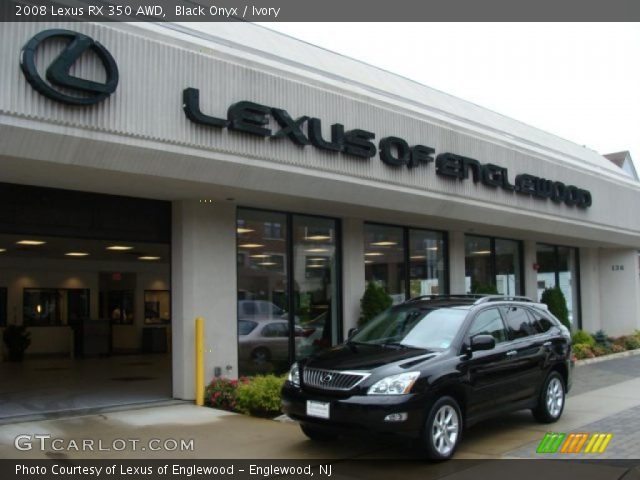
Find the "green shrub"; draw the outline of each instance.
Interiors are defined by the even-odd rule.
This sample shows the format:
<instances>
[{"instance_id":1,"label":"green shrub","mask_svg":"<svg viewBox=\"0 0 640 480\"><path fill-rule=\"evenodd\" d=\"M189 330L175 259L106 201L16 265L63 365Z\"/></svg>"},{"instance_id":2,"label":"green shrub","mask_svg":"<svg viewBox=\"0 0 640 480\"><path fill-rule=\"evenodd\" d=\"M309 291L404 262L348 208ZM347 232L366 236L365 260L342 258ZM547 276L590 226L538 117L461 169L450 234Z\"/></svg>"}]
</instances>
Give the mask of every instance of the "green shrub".
<instances>
[{"instance_id":1,"label":"green shrub","mask_svg":"<svg viewBox=\"0 0 640 480\"><path fill-rule=\"evenodd\" d=\"M626 349L623 345L617 344L613 344L611 348L612 353L620 353L626 351Z\"/></svg>"},{"instance_id":2,"label":"green shrub","mask_svg":"<svg viewBox=\"0 0 640 480\"><path fill-rule=\"evenodd\" d=\"M545 289L541 298L541 302L547 305L551 313L561 321L564 326L571 330L571 325L568 316L568 311L565 297L562 291L558 286L557 287Z\"/></svg>"},{"instance_id":3,"label":"green shrub","mask_svg":"<svg viewBox=\"0 0 640 480\"><path fill-rule=\"evenodd\" d=\"M205 404L210 407L231 411L236 411L237 393L238 384L239 385L247 384L248 380L246 377L242 377L238 380L234 380L225 378L214 378L210 384L205 388Z\"/></svg>"},{"instance_id":4,"label":"green shrub","mask_svg":"<svg viewBox=\"0 0 640 480\"><path fill-rule=\"evenodd\" d=\"M571 346L573 351L577 359L594 358L595 356L594 352L592 351L591 346L584 344L575 344Z\"/></svg>"},{"instance_id":5,"label":"green shrub","mask_svg":"<svg viewBox=\"0 0 640 480\"><path fill-rule=\"evenodd\" d=\"M236 408L238 412L264 417L277 415L281 410L281 389L287 376L277 376L270 374L271 375L259 376L254 377L246 383L238 385L236 395Z\"/></svg>"},{"instance_id":6,"label":"green shrub","mask_svg":"<svg viewBox=\"0 0 640 480\"><path fill-rule=\"evenodd\" d=\"M573 332L571 338L572 336L572 344L584 344L592 347L596 345L596 341L594 337L586 331L582 330L578 330Z\"/></svg>"},{"instance_id":7,"label":"green shrub","mask_svg":"<svg viewBox=\"0 0 640 480\"><path fill-rule=\"evenodd\" d=\"M392 298L388 295L382 287L373 282L369 282L360 303L361 303L361 315L358 324L361 327L367 324L372 319L384 311L392 306L393 302Z\"/></svg>"},{"instance_id":8,"label":"green shrub","mask_svg":"<svg viewBox=\"0 0 640 480\"><path fill-rule=\"evenodd\" d=\"M634 335L628 335L630 336L621 337L625 339L623 341L624 347L628 350L632 350L639 349L640 347L640 339Z\"/></svg>"},{"instance_id":9,"label":"green shrub","mask_svg":"<svg viewBox=\"0 0 640 480\"><path fill-rule=\"evenodd\" d=\"M471 290L473 294L480 294L495 295L499 294L496 286L491 284L473 283Z\"/></svg>"}]
</instances>

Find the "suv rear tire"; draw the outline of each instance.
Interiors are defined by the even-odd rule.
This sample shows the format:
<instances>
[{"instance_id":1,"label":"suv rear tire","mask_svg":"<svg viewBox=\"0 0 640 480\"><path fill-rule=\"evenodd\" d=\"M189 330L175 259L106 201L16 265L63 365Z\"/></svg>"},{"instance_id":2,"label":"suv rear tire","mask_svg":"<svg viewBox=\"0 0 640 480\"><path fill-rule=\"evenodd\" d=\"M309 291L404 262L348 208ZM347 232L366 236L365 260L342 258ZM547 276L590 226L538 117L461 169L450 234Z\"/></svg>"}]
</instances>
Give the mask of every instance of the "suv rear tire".
<instances>
[{"instance_id":1,"label":"suv rear tire","mask_svg":"<svg viewBox=\"0 0 640 480\"><path fill-rule=\"evenodd\" d=\"M332 440L338 437L338 434L334 432L329 429L324 428L302 423L300 427L302 431L310 440L320 442L324 442Z\"/></svg>"},{"instance_id":2,"label":"suv rear tire","mask_svg":"<svg viewBox=\"0 0 640 480\"><path fill-rule=\"evenodd\" d=\"M532 410L533 415L536 420L542 423L555 423L561 416L564 408L566 397L566 392L564 380L558 371L551 371L547 377L543 385L538 402L538 406Z\"/></svg>"},{"instance_id":3,"label":"suv rear tire","mask_svg":"<svg viewBox=\"0 0 640 480\"><path fill-rule=\"evenodd\" d=\"M449 396L443 396L434 403L429 411L424 427L421 440L423 450L428 459L437 460L447 460L453 456L461 438L463 425L461 412L458 404L455 399Z\"/></svg>"}]
</instances>

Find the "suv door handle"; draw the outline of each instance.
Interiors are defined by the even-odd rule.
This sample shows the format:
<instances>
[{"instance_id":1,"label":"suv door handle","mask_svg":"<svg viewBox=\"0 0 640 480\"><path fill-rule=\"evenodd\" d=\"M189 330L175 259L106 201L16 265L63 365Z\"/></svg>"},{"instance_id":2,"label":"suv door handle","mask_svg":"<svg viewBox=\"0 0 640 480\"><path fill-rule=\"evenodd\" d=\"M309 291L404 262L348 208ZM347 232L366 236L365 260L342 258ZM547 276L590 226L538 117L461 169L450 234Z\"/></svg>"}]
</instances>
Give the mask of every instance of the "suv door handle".
<instances>
[{"instance_id":1,"label":"suv door handle","mask_svg":"<svg viewBox=\"0 0 640 480\"><path fill-rule=\"evenodd\" d=\"M506 355L509 356L513 356L517 354L517 351L516 350L513 350L506 352Z\"/></svg>"}]
</instances>

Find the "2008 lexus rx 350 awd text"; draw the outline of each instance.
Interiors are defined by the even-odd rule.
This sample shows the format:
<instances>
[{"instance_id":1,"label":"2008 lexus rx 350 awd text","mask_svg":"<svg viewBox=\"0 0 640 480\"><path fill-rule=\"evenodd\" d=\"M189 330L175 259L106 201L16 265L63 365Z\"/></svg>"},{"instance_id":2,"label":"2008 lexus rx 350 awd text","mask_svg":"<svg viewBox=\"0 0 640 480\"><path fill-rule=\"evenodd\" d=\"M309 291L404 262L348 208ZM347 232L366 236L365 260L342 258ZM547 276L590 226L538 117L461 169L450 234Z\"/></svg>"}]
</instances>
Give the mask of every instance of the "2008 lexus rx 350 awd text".
<instances>
[{"instance_id":1,"label":"2008 lexus rx 350 awd text","mask_svg":"<svg viewBox=\"0 0 640 480\"><path fill-rule=\"evenodd\" d=\"M399 434L417 439L427 458L442 460L450 458L458 446L464 427L490 417L521 409L531 409L536 420L545 423L556 422L562 414L571 381L572 362L570 333L544 306L523 297L453 295L420 297L386 310L352 335L346 343L293 365L282 391L283 412L299 422L302 430L311 440L328 440L343 432L368 431Z\"/></svg>"}]
</instances>

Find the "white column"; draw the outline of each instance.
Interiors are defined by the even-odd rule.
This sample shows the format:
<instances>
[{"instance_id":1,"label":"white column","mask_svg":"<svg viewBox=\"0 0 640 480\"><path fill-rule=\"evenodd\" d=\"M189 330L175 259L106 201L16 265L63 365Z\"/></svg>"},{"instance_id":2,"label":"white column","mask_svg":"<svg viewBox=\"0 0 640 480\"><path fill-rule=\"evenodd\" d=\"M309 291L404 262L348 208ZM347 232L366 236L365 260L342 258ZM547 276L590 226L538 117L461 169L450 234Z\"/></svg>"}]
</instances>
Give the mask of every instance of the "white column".
<instances>
[{"instance_id":1,"label":"white column","mask_svg":"<svg viewBox=\"0 0 640 480\"><path fill-rule=\"evenodd\" d=\"M220 367L222 374L235 378L238 374L237 355L236 257L236 217L235 206L231 204L205 204L192 200L173 202L172 233L172 325L173 349L173 395L178 399L195 399L194 376L195 352L194 348L195 318L201 315L205 321L205 383L213 377L215 367Z\"/></svg>"},{"instance_id":2,"label":"white column","mask_svg":"<svg viewBox=\"0 0 640 480\"><path fill-rule=\"evenodd\" d=\"M525 287L525 295L534 301L538 301L537 276L537 272L534 268L534 266L537 262L537 249L535 241L527 240L523 242L523 266L524 270L522 274Z\"/></svg>"},{"instance_id":3,"label":"white column","mask_svg":"<svg viewBox=\"0 0 640 480\"><path fill-rule=\"evenodd\" d=\"M640 328L640 284L637 249L601 249L599 266L600 280L600 309L601 325L607 334L614 336L633 333L634 330ZM583 297L588 293L583 290Z\"/></svg>"},{"instance_id":4,"label":"white column","mask_svg":"<svg viewBox=\"0 0 640 480\"><path fill-rule=\"evenodd\" d=\"M465 279L465 245L464 232L456 231L451 231L449 234L449 263L450 293L455 294L462 294L466 292Z\"/></svg>"},{"instance_id":5,"label":"white column","mask_svg":"<svg viewBox=\"0 0 640 480\"><path fill-rule=\"evenodd\" d=\"M603 328L601 319L600 292L601 285L600 280L600 271L599 250L596 248L580 248L579 252L580 258L580 278L582 329L587 331L593 333Z\"/></svg>"},{"instance_id":6,"label":"white column","mask_svg":"<svg viewBox=\"0 0 640 480\"><path fill-rule=\"evenodd\" d=\"M357 326L357 322L360 314L360 300L364 292L365 288L364 245L364 225L362 219L347 218L342 220L342 231L343 239L342 243L343 301L343 321L344 333L345 339L349 329Z\"/></svg>"}]
</instances>

